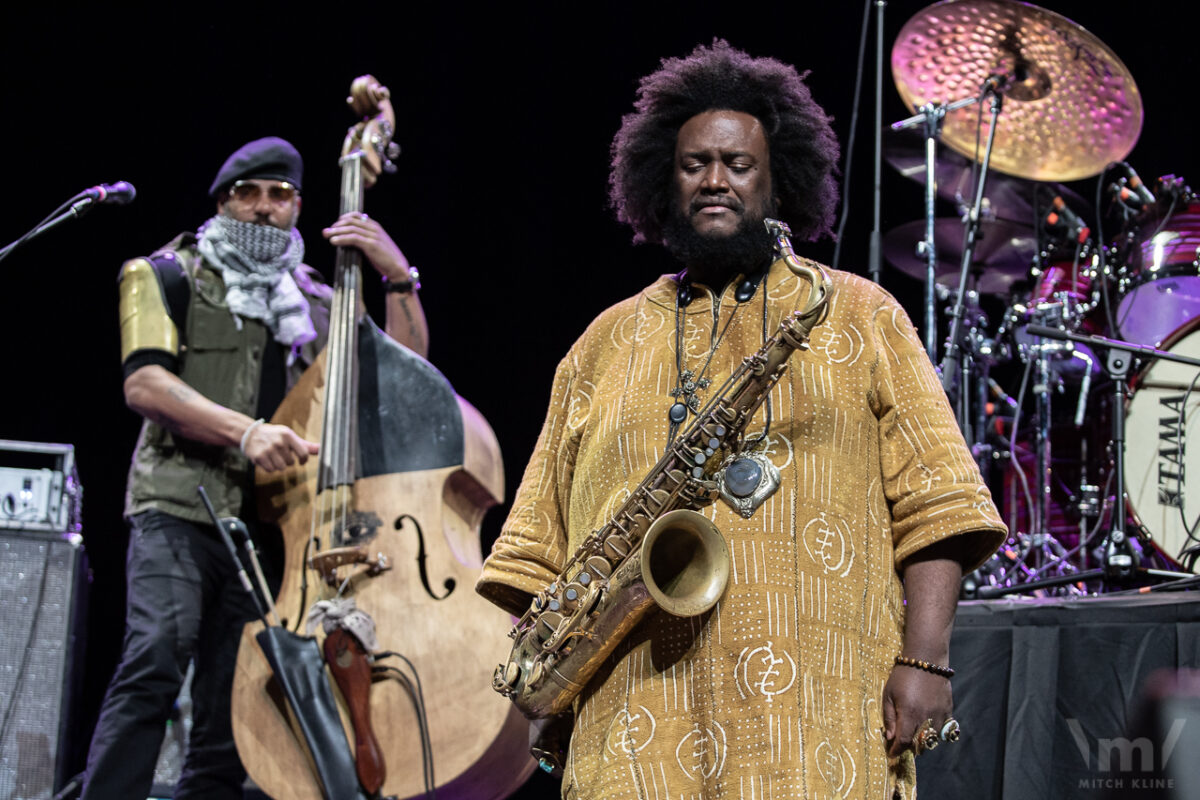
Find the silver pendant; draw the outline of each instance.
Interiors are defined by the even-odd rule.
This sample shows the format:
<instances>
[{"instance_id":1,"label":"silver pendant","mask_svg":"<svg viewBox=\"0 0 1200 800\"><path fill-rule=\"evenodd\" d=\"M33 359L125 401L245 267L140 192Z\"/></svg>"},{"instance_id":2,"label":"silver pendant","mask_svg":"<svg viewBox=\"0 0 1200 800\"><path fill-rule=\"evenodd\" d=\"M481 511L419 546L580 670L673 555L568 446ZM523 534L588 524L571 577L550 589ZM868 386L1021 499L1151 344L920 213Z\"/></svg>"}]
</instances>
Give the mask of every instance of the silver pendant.
<instances>
[{"instance_id":1,"label":"silver pendant","mask_svg":"<svg viewBox=\"0 0 1200 800\"><path fill-rule=\"evenodd\" d=\"M720 496L731 508L747 519L779 488L781 477L778 469L763 452L743 452L729 455L716 474Z\"/></svg>"}]
</instances>

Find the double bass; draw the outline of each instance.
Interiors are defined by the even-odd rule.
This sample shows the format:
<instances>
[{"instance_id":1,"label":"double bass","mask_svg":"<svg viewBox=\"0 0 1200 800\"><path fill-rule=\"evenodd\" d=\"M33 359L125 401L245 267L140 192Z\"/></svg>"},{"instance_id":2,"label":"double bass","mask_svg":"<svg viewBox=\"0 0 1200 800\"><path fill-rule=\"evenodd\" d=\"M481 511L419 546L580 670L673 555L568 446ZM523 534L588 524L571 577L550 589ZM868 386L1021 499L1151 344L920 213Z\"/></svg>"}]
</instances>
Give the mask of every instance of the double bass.
<instances>
[{"instance_id":1,"label":"double bass","mask_svg":"<svg viewBox=\"0 0 1200 800\"><path fill-rule=\"evenodd\" d=\"M383 334L364 312L361 297L361 252L338 247L328 343L286 397L272 420L321 445L318 456L280 472L257 474L260 515L280 526L284 539L284 575L274 605L281 624L298 638L307 635L306 619L325 617L315 634L327 662L320 679L328 682L355 766L360 796L409 798L433 789L483 799L504 797L526 780L535 765L528 755L528 724L512 705L496 698L490 687L491 672L507 645L493 634L510 619L472 590L482 564L479 528L485 510L501 501L504 489L499 446L487 421L424 359ZM239 646L232 701L235 743L250 776L265 793L278 799L321 800L324 794L308 744L257 639L264 623L247 624ZM359 119L347 135L342 154L341 213L362 211L364 190L386 166L395 118L387 89L369 75L354 80L348 100Z\"/></svg>"}]
</instances>

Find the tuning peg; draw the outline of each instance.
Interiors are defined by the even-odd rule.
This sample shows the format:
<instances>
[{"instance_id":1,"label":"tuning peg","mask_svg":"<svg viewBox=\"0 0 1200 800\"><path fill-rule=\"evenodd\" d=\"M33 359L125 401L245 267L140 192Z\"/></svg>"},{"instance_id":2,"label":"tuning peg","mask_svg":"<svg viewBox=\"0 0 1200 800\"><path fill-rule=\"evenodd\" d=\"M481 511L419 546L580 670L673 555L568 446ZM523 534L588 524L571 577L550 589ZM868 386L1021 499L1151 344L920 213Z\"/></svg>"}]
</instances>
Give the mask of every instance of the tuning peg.
<instances>
[{"instance_id":1,"label":"tuning peg","mask_svg":"<svg viewBox=\"0 0 1200 800\"><path fill-rule=\"evenodd\" d=\"M393 160L399 157L401 150L400 145L394 141L390 141L386 149L386 154L388 158Z\"/></svg>"},{"instance_id":2,"label":"tuning peg","mask_svg":"<svg viewBox=\"0 0 1200 800\"><path fill-rule=\"evenodd\" d=\"M390 160L385 160L382 165L383 171L389 174L393 174L397 172L397 168L395 164Z\"/></svg>"}]
</instances>

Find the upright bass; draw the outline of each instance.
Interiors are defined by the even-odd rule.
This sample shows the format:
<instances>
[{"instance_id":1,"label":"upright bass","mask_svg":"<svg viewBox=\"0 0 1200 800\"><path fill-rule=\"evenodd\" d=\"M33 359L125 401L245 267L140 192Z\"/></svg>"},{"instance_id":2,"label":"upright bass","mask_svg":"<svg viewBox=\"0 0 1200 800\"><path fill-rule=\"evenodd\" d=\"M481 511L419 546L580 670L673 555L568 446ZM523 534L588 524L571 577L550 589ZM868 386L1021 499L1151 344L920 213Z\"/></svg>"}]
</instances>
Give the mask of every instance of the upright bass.
<instances>
[{"instance_id":1,"label":"upright bass","mask_svg":"<svg viewBox=\"0 0 1200 800\"><path fill-rule=\"evenodd\" d=\"M490 693L489 676L504 647L492 634L508 617L472 591L482 562L478 528L485 511L503 498L503 475L498 444L488 423L427 361L383 334L362 311L360 251L338 248L328 344L284 400L272 421L320 443L320 456L281 472L258 475L260 512L284 531L285 567L275 609L289 636L302 641L313 620L326 666L316 668L318 688L331 698L352 754L358 797L414 797L436 788L462 797L501 798L523 783L535 764L526 755L528 729L519 712ZM303 800L330 798L315 766L323 754L311 753L291 694L286 700L260 644L264 624L252 623L242 632L233 693L233 725L238 751L253 781L271 797ZM354 80L348 101L361 120L349 130L342 152L341 213L362 211L364 190L387 165L394 118L388 91L369 75Z\"/></svg>"}]
</instances>

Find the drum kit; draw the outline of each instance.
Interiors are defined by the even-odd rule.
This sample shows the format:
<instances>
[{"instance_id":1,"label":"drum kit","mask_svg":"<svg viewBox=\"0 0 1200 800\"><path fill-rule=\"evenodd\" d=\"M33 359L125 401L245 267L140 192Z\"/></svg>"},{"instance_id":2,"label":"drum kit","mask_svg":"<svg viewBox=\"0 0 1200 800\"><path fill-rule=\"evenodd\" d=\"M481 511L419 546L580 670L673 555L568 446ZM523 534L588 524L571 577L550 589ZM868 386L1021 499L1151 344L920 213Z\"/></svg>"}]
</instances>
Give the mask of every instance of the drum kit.
<instances>
[{"instance_id":1,"label":"drum kit","mask_svg":"<svg viewBox=\"0 0 1200 800\"><path fill-rule=\"evenodd\" d=\"M925 218L895 228L883 238L882 253L893 267L925 283L924 330L930 357L936 359L939 306L950 329L938 368L960 425L1010 527L1011 538L1001 552L964 582L966 595L1087 593L1169 579L1194 579L1200 550L1200 493L1186 491L1188 477L1200 475L1200 450L1185 447L1198 424L1200 400L1200 200L1182 179L1167 174L1148 187L1125 161L1142 131L1143 109L1136 83L1117 55L1089 31L1059 14L1014 0L945 0L920 11L902 28L890 54L895 85L915 116L893 124L882 155L893 168L925 185ZM1062 183L1095 178L1094 204ZM954 204L958 216L937 216L937 200Z\"/></svg>"}]
</instances>

